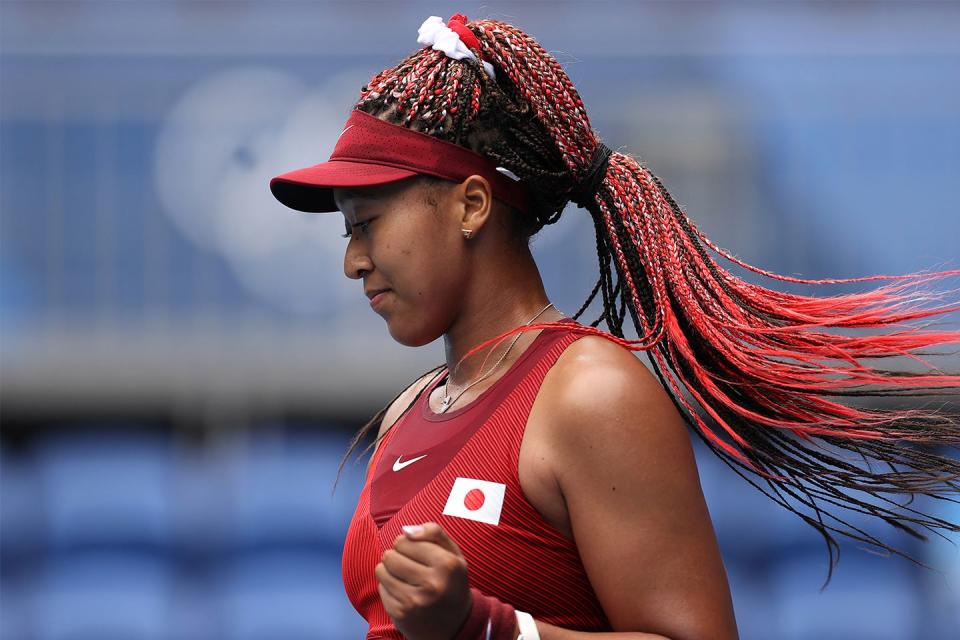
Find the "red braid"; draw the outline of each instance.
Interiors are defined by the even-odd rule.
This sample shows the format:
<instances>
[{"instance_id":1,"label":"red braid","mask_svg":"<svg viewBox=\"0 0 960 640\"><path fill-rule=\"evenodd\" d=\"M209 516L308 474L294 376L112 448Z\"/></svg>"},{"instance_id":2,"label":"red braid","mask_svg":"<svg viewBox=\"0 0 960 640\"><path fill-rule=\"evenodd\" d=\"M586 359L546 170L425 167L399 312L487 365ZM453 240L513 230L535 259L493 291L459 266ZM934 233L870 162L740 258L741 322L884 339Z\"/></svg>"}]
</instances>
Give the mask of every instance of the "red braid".
<instances>
[{"instance_id":1,"label":"red braid","mask_svg":"<svg viewBox=\"0 0 960 640\"><path fill-rule=\"evenodd\" d=\"M935 448L960 445L960 426L957 419L927 408L861 409L827 399L845 396L922 396L960 388L960 374L939 371L920 356L928 346L960 343L960 331L931 331L905 323L960 310L960 305L923 306L946 295L921 290L923 285L960 274L960 270L842 279L808 280L778 275L747 264L711 242L684 213L655 175L629 155L613 152L596 195L585 203L595 225L601 279L575 317L579 317L600 291L604 313L589 326L575 325L572 330L603 337L633 351L648 351L653 368L689 425L719 457L753 486L816 528L826 539L833 569L834 532L907 556L822 508L823 502L876 517L918 538L927 539L911 526L960 532L960 526L891 501L887 494L922 494L954 501L948 495L960 493L960 461L935 453ZM497 80L489 79L475 60L455 61L429 48L421 49L393 69L378 74L363 90L358 108L475 149L526 180L539 207L533 229L554 221L589 168L599 144L581 99L559 63L530 36L510 25L489 19L466 23L479 42L477 54L496 68ZM741 267L776 280L819 285L887 280L900 280L868 292L822 297L789 294L745 282L727 271L710 256L708 249ZM866 365L862 359L907 357L927 368L923 373L886 370ZM888 473L849 463L842 450L887 463ZM517 328L475 346L465 358L520 331L543 329L551 324L535 324ZM826 328L885 329L890 333L846 336L821 331ZM624 338L624 314L629 313L639 339ZM737 467L764 477L771 493L757 484ZM794 508L795 501L815 512L812 517ZM886 505L865 501L859 495L866 492ZM823 515L849 528L838 528L824 522ZM604 320L610 332L595 327Z\"/></svg>"}]
</instances>

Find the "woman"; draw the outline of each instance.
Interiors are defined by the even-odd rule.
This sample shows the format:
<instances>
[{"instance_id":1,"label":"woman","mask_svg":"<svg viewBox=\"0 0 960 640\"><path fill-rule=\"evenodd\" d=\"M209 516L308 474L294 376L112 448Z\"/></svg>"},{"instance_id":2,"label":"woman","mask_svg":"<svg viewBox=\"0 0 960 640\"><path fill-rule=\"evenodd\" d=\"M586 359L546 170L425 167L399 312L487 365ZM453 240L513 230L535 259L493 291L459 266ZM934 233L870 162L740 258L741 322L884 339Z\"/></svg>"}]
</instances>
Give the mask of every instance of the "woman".
<instances>
[{"instance_id":1,"label":"woman","mask_svg":"<svg viewBox=\"0 0 960 640\"><path fill-rule=\"evenodd\" d=\"M654 175L629 155L613 152L596 139L579 96L560 65L529 36L510 24L455 15L447 24L433 16L420 27L420 51L374 77L361 93L328 162L283 174L270 182L275 197L295 210L343 212L346 225L345 275L358 280L395 341L413 347L444 337L447 361L412 383L355 436L348 455L371 429L378 428L367 476L344 550L344 581L352 603L370 623L368 637L421 639L514 638L572 639L592 637L718 639L738 637L727 580L701 489L685 421L731 468L759 474L772 490L769 495L823 533L833 560L833 531L900 553L821 508L825 502L874 515L921 537L913 526L960 532L960 526L897 505L884 494L955 494L960 464L929 449L959 441L957 423L930 410L861 410L826 399L846 395L915 395L957 385L957 374L892 372L864 365L861 357L916 356L917 349L959 340L958 332L904 330L877 336L841 336L818 331L820 327L877 327L949 312L953 307L919 308L929 298L907 289L955 272L844 280L898 279L901 283L858 294L818 298L786 294L743 282L721 268L705 248L766 276L788 281L833 283L785 278L745 265L704 238ZM529 237L556 220L569 200L588 210L595 224L601 278L582 308L570 318L551 305L529 250ZM822 443L890 463L889 471L855 465ZM576 321L599 291L604 312L587 326ZM623 323L628 313L640 339L624 339ZM647 350L657 379L632 353ZM881 504L863 501L861 490L877 496Z\"/></svg>"}]
</instances>

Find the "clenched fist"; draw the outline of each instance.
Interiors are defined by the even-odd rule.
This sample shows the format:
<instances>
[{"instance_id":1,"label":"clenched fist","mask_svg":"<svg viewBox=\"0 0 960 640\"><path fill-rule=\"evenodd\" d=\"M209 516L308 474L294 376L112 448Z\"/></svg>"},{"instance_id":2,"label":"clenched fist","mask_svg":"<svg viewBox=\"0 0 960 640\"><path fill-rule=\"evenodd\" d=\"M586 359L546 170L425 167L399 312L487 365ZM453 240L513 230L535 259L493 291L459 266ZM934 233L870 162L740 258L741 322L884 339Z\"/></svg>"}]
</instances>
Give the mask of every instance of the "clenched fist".
<instances>
[{"instance_id":1,"label":"clenched fist","mask_svg":"<svg viewBox=\"0 0 960 640\"><path fill-rule=\"evenodd\" d=\"M392 548L385 551L380 562L375 569L379 593L385 608L398 630L409 640L450 640L465 622L472 604L467 575L467 563L455 542L445 533L439 523L430 522L417 526L404 527L405 533L397 537Z\"/></svg>"}]
</instances>

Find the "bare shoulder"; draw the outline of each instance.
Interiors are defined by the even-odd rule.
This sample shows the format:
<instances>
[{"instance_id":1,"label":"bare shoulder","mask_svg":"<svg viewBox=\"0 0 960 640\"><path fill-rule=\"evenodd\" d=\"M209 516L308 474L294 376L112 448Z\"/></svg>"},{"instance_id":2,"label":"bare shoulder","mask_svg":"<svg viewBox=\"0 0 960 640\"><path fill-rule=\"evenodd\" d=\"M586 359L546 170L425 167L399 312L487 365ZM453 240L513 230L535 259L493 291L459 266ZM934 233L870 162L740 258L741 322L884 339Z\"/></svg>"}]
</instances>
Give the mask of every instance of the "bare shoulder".
<instances>
[{"instance_id":1,"label":"bare shoulder","mask_svg":"<svg viewBox=\"0 0 960 640\"><path fill-rule=\"evenodd\" d=\"M737 638L736 627L725 571L699 481L694 451L686 423L657 377L630 351L599 336L585 336L570 344L550 370L541 391L550 394L545 400L550 469L566 506L570 527L584 566L615 631L653 632L671 638Z\"/></svg>"},{"instance_id":2,"label":"bare shoulder","mask_svg":"<svg viewBox=\"0 0 960 640\"><path fill-rule=\"evenodd\" d=\"M377 442L386 433L401 416L414 399L430 382L440 371L431 371L421 376L405 389L387 408L384 414L377 436ZM368 467L375 454L375 450L368 462Z\"/></svg>"},{"instance_id":3,"label":"bare shoulder","mask_svg":"<svg viewBox=\"0 0 960 640\"><path fill-rule=\"evenodd\" d=\"M549 383L550 408L563 416L570 411L591 413L600 410L608 413L613 407L629 404L671 401L657 378L643 363L635 353L602 337L589 335L580 338L566 348L552 367L545 385Z\"/></svg>"},{"instance_id":4,"label":"bare shoulder","mask_svg":"<svg viewBox=\"0 0 960 640\"><path fill-rule=\"evenodd\" d=\"M551 439L557 453L582 458L584 447L592 450L597 458L614 459L624 457L636 460L638 455L656 451L692 460L692 445L686 424L670 396L657 377L632 351L599 336L585 336L567 346L544 381L544 408L551 427Z\"/></svg>"}]
</instances>

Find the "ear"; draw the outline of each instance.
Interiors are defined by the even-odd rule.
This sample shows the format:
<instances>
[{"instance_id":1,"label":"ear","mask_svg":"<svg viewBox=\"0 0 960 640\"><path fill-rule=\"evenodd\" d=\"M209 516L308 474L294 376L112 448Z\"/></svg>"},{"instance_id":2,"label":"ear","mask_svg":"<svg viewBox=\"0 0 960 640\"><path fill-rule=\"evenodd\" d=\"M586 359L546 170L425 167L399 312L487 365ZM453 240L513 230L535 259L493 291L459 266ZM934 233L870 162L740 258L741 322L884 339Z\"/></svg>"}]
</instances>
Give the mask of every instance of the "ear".
<instances>
[{"instance_id":1,"label":"ear","mask_svg":"<svg viewBox=\"0 0 960 640\"><path fill-rule=\"evenodd\" d=\"M468 177L461 183L454 188L454 196L458 206L461 224L461 228L474 230L474 238L491 217L493 206L492 186L483 176L473 175Z\"/></svg>"}]
</instances>

